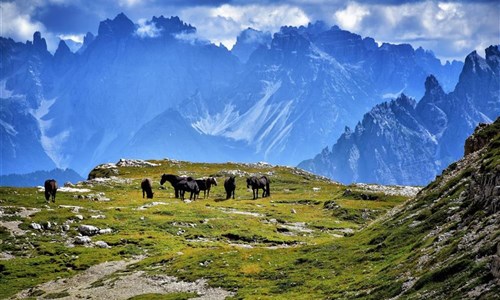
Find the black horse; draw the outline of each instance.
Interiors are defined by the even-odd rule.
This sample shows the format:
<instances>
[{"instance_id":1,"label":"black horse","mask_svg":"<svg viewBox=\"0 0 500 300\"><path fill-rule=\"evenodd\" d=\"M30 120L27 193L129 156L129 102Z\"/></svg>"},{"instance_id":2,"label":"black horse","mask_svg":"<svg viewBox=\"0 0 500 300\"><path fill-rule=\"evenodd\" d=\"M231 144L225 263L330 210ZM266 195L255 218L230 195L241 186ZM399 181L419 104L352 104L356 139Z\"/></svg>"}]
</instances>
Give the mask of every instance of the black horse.
<instances>
[{"instance_id":1,"label":"black horse","mask_svg":"<svg viewBox=\"0 0 500 300\"><path fill-rule=\"evenodd\" d=\"M209 197L210 190L212 185L213 185L217 186L217 182L215 177L207 177L209 178L197 179L196 182L200 191L204 191L204 198Z\"/></svg>"},{"instance_id":2,"label":"black horse","mask_svg":"<svg viewBox=\"0 0 500 300\"><path fill-rule=\"evenodd\" d=\"M55 200L57 189L57 184L56 180L52 179L47 179L44 184L45 190L45 195L46 201L50 202L49 201L50 198L54 203L55 201Z\"/></svg>"},{"instance_id":3,"label":"black horse","mask_svg":"<svg viewBox=\"0 0 500 300\"><path fill-rule=\"evenodd\" d=\"M147 178L146 178L142 180L141 185L143 195L143 199L145 197L145 193L148 199L152 199L154 194L154 193L152 190L152 183L151 179Z\"/></svg>"},{"instance_id":4,"label":"black horse","mask_svg":"<svg viewBox=\"0 0 500 300\"><path fill-rule=\"evenodd\" d=\"M252 188L253 196L254 200L258 198L258 190L261 189L263 190L262 197L266 197L270 196L270 183L269 179L265 176L261 176L260 178L255 177L257 176L253 176L249 178L247 178L247 188Z\"/></svg>"},{"instance_id":5,"label":"black horse","mask_svg":"<svg viewBox=\"0 0 500 300\"><path fill-rule=\"evenodd\" d=\"M199 194L200 189L199 188L195 180L191 177L187 177L177 183L176 187L179 191L181 200L184 200L184 195L186 191L190 192L190 200L197 200L196 199L196 195ZM193 198L194 195L194 199Z\"/></svg>"},{"instance_id":6,"label":"black horse","mask_svg":"<svg viewBox=\"0 0 500 300\"><path fill-rule=\"evenodd\" d=\"M160 185L163 185L166 181L170 182L174 189L175 193L175 198L179 198L179 189L177 188L177 184L181 181L186 179L186 177L179 176L171 174L163 174L161 178Z\"/></svg>"},{"instance_id":7,"label":"black horse","mask_svg":"<svg viewBox=\"0 0 500 300\"><path fill-rule=\"evenodd\" d=\"M231 176L224 181L224 186L226 193L226 199L232 198L235 199L235 191L236 187L235 180L235 176Z\"/></svg>"}]
</instances>

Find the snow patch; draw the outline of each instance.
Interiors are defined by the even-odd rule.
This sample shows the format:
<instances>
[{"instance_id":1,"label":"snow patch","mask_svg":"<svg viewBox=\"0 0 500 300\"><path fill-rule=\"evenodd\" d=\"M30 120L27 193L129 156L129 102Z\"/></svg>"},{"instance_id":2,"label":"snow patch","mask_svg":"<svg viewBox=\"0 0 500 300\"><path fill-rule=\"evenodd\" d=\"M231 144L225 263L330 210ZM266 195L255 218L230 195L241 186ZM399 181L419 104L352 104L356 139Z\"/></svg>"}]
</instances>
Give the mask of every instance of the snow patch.
<instances>
[{"instance_id":1,"label":"snow patch","mask_svg":"<svg viewBox=\"0 0 500 300\"><path fill-rule=\"evenodd\" d=\"M6 84L7 80L6 79L1 81L0 82L0 98L8 98L12 97L13 93L12 91L11 91L6 88Z\"/></svg>"},{"instance_id":2,"label":"snow patch","mask_svg":"<svg viewBox=\"0 0 500 300\"><path fill-rule=\"evenodd\" d=\"M41 136L40 141L43 148L46 154L51 158L58 168L63 168L67 167L65 163L68 157L61 152L60 145L66 141L70 134L70 130L65 130L53 136L48 136L47 133L52 125L52 119L48 120L44 120L43 117L47 115L49 111L51 106L56 102L56 98L48 100L43 98L40 105L37 109L29 111L32 115L37 121L41 132Z\"/></svg>"},{"instance_id":3,"label":"snow patch","mask_svg":"<svg viewBox=\"0 0 500 300\"><path fill-rule=\"evenodd\" d=\"M266 154L272 150L279 147L284 147L284 142L289 135L294 125L288 122L292 110L293 100L270 104L269 101L272 97L281 87L281 81L275 82L266 82L265 80L261 98L243 114L236 110L235 106L231 104L226 105L223 111L212 115L207 114L202 118L190 125L200 133L217 136L222 136L236 140L244 141L255 146L258 153L262 151ZM265 145L265 141L272 141L269 145Z\"/></svg>"},{"instance_id":4,"label":"snow patch","mask_svg":"<svg viewBox=\"0 0 500 300\"><path fill-rule=\"evenodd\" d=\"M4 128L8 135L14 136L18 134L19 133L15 130L14 126L2 120L0 120L0 125L4 127Z\"/></svg>"}]
</instances>

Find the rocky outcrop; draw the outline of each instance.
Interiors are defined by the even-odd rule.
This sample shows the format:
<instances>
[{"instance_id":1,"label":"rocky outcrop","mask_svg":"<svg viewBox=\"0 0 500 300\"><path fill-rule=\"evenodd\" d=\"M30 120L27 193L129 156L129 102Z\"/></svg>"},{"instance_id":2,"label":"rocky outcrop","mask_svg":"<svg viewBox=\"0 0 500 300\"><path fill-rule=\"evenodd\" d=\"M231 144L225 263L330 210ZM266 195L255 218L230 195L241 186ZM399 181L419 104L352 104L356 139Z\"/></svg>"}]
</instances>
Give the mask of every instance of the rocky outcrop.
<instances>
[{"instance_id":1,"label":"rocky outcrop","mask_svg":"<svg viewBox=\"0 0 500 300\"><path fill-rule=\"evenodd\" d=\"M500 133L500 129L495 126L490 126L484 123L480 123L473 133L470 137L466 139L464 147L464 154L467 155L483 148L497 135Z\"/></svg>"}]
</instances>

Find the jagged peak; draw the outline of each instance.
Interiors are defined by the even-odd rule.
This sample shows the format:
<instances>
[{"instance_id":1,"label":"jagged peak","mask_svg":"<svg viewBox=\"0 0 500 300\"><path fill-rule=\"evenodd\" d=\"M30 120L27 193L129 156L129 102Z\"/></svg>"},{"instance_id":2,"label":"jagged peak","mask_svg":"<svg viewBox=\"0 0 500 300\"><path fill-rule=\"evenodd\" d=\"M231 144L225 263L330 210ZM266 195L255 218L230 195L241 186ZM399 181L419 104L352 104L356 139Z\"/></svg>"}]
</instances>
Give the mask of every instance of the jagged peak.
<instances>
[{"instance_id":1,"label":"jagged peak","mask_svg":"<svg viewBox=\"0 0 500 300\"><path fill-rule=\"evenodd\" d=\"M101 22L99 26L98 32L98 36L108 36L123 37L129 35L134 32L135 28L135 24L123 13L119 13L113 20L107 19Z\"/></svg>"},{"instance_id":2,"label":"jagged peak","mask_svg":"<svg viewBox=\"0 0 500 300\"><path fill-rule=\"evenodd\" d=\"M84 35L83 45L87 45L91 43L95 38L95 37L91 32L87 32L85 36Z\"/></svg>"},{"instance_id":3,"label":"jagged peak","mask_svg":"<svg viewBox=\"0 0 500 300\"><path fill-rule=\"evenodd\" d=\"M184 22L177 16L171 16L170 18L166 18L162 15L159 17L152 16L151 22L155 24L158 29L162 30L162 32L171 34L174 33L192 33L196 32L196 28L190 24Z\"/></svg>"},{"instance_id":4,"label":"jagged peak","mask_svg":"<svg viewBox=\"0 0 500 300\"><path fill-rule=\"evenodd\" d=\"M237 42L244 43L267 43L271 41L272 37L270 32L268 31L265 32L248 27L248 28L240 32L240 33L237 37Z\"/></svg>"},{"instance_id":5,"label":"jagged peak","mask_svg":"<svg viewBox=\"0 0 500 300\"><path fill-rule=\"evenodd\" d=\"M398 106L409 107L415 108L416 104L416 101L412 98L403 93L401 93L401 95L397 98L394 100L390 103Z\"/></svg>"},{"instance_id":6,"label":"jagged peak","mask_svg":"<svg viewBox=\"0 0 500 300\"><path fill-rule=\"evenodd\" d=\"M38 31L36 31L33 35L33 45L35 49L43 51L47 51L47 44L45 38L43 38L41 37L41 33Z\"/></svg>"},{"instance_id":7,"label":"jagged peak","mask_svg":"<svg viewBox=\"0 0 500 300\"><path fill-rule=\"evenodd\" d=\"M71 53L71 51L64 40L60 40L58 46L54 55L55 57L68 54L69 53Z\"/></svg>"},{"instance_id":8,"label":"jagged peak","mask_svg":"<svg viewBox=\"0 0 500 300\"><path fill-rule=\"evenodd\" d=\"M444 92L436 77L435 76L431 74L426 78L425 85L426 96L428 94L436 94L436 93L440 94L444 94Z\"/></svg>"},{"instance_id":9,"label":"jagged peak","mask_svg":"<svg viewBox=\"0 0 500 300\"><path fill-rule=\"evenodd\" d=\"M486 56L486 60L489 65L495 70L499 69L498 68L498 65L500 65L500 52L499 45L492 45L485 49Z\"/></svg>"},{"instance_id":10,"label":"jagged peak","mask_svg":"<svg viewBox=\"0 0 500 300\"><path fill-rule=\"evenodd\" d=\"M474 73L478 71L478 69L483 70L489 69L488 68L488 64L487 64L485 59L478 54L476 50L474 50L468 55L467 56L465 60L464 65L461 76L470 72Z\"/></svg>"}]
</instances>

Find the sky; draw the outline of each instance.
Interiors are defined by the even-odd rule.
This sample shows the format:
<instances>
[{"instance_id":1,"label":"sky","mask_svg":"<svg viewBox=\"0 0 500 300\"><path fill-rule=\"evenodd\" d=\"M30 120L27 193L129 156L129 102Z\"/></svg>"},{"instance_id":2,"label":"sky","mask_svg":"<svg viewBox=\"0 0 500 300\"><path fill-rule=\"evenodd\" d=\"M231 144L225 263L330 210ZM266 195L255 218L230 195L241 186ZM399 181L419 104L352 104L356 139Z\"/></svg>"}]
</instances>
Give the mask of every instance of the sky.
<instances>
[{"instance_id":1,"label":"sky","mask_svg":"<svg viewBox=\"0 0 500 300\"><path fill-rule=\"evenodd\" d=\"M337 25L341 28L361 35L373 37L377 42L406 43L432 51L442 61L455 59L462 60L473 50L484 56L484 49L493 44L500 44L500 1L496 0L467 1L463 0L442 1L426 0L358 0L354 1L324 0L254 0L250 1L238 0L104 0L0 0L0 36L12 38L16 41L23 42L31 40L35 31L40 31L47 40L49 51L54 51L60 39L70 39L81 42L86 32L97 34L99 22L108 18L112 19L121 12L125 13L134 23L143 24L154 16L178 16L185 22L197 27L197 38L211 41L216 44L223 43L229 50L233 46L239 33L249 27L264 31L276 32L284 25L298 26L321 20L330 26Z\"/></svg>"}]
</instances>

